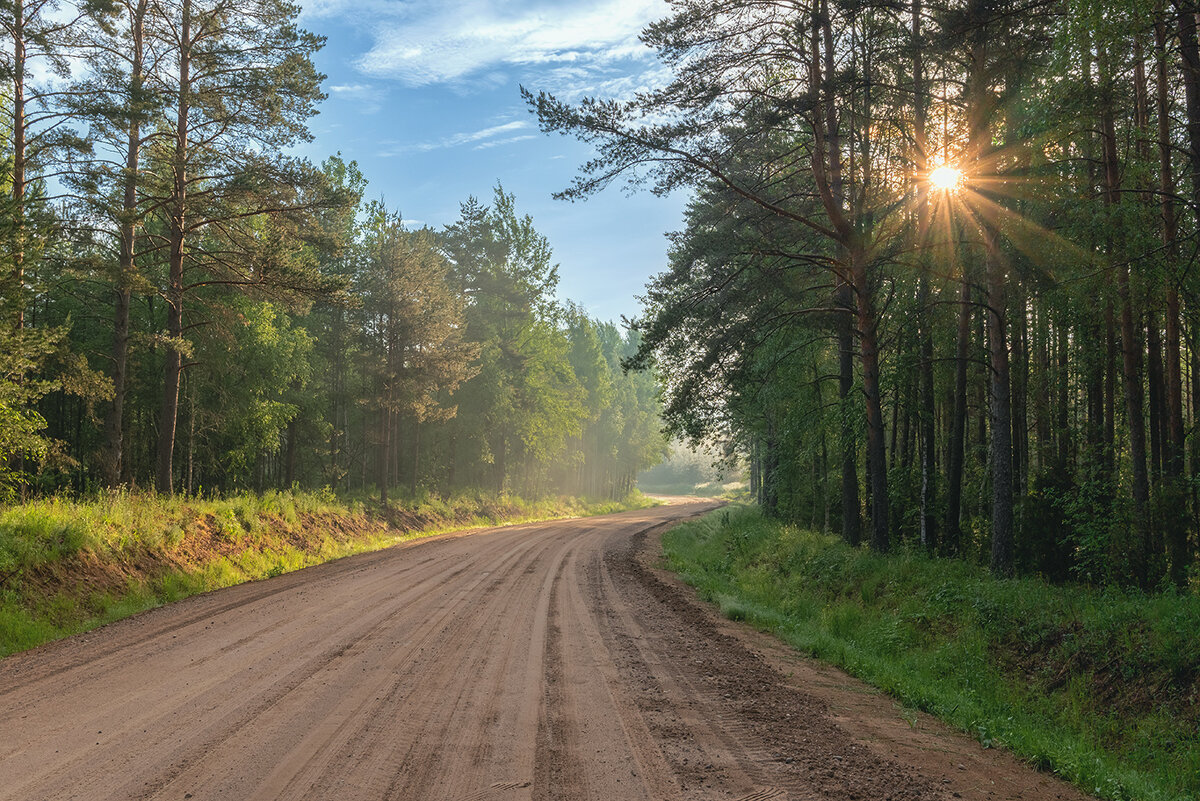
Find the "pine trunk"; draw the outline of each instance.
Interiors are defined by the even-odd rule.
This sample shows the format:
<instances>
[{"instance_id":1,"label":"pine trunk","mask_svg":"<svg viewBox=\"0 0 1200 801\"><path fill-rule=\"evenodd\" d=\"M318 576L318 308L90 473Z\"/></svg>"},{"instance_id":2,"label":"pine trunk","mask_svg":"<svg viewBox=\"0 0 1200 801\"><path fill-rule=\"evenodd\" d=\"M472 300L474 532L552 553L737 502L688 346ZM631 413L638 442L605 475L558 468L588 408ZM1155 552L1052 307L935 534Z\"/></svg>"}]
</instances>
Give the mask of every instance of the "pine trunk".
<instances>
[{"instance_id":1,"label":"pine trunk","mask_svg":"<svg viewBox=\"0 0 1200 801\"><path fill-rule=\"evenodd\" d=\"M25 200L27 177L27 133L25 83L26 74L25 9L23 0L18 0L13 5L14 17L12 35L13 40L12 87L13 120L12 139L12 192L13 204L12 281L14 290L15 310L14 328L19 331L26 326L25 313L26 294L25 289Z\"/></svg>"},{"instance_id":2,"label":"pine trunk","mask_svg":"<svg viewBox=\"0 0 1200 801\"><path fill-rule=\"evenodd\" d=\"M873 291L868 278L865 253L856 251L851 254L851 267L857 301L857 318L860 341L860 354L867 422L867 451L871 498L871 546L874 551L882 553L889 551L889 502L887 484L886 450L879 377L879 353L877 339L878 320L874 304Z\"/></svg>"},{"instance_id":3,"label":"pine trunk","mask_svg":"<svg viewBox=\"0 0 1200 801\"><path fill-rule=\"evenodd\" d=\"M971 323L971 289L966 274L961 278L956 347L954 397L947 456L947 507L945 523L945 550L957 554L961 548L961 495L964 463L967 414L968 373L970 347Z\"/></svg>"},{"instance_id":4,"label":"pine trunk","mask_svg":"<svg viewBox=\"0 0 1200 801\"><path fill-rule=\"evenodd\" d=\"M111 488L120 485L124 463L124 406L127 390L132 286L136 273L135 255L136 247L137 178L140 160L141 140L140 111L134 108L130 117L123 180L123 193L120 226L119 255L112 353L114 398L105 421L106 454L103 466L104 482ZM129 94L132 103L140 103L143 78L143 28L148 0L141 0L132 19L131 41L132 55Z\"/></svg>"},{"instance_id":5,"label":"pine trunk","mask_svg":"<svg viewBox=\"0 0 1200 801\"><path fill-rule=\"evenodd\" d=\"M1200 4L1195 0L1176 0L1178 15L1178 30L1182 67L1181 71L1185 92L1187 119L1186 123L1190 170L1193 211L1200 226L1200 43L1198 39L1197 16L1200 11Z\"/></svg>"},{"instance_id":6,"label":"pine trunk","mask_svg":"<svg viewBox=\"0 0 1200 801\"><path fill-rule=\"evenodd\" d=\"M159 422L156 488L161 494L171 494L173 490L173 459L178 411L180 379L182 370L182 351L184 287L183 279L187 205L188 119L190 108L191 22L191 0L183 0L179 63L179 87L177 117L173 157L174 183L169 231L170 250L168 267L167 314L167 332L169 340L166 359L164 389Z\"/></svg>"},{"instance_id":7,"label":"pine trunk","mask_svg":"<svg viewBox=\"0 0 1200 801\"><path fill-rule=\"evenodd\" d=\"M994 232L989 228L984 232L987 239L987 278L988 288L987 328L991 371L990 409L991 425L992 526L991 571L998 576L1012 576L1014 565L1013 523L1013 466L1010 362L1007 339L1006 275L999 254Z\"/></svg>"},{"instance_id":8,"label":"pine trunk","mask_svg":"<svg viewBox=\"0 0 1200 801\"><path fill-rule=\"evenodd\" d=\"M838 316L837 329L839 360L839 386L841 465L841 489L842 535L846 542L856 546L861 542L862 532L858 471L858 444L852 414L856 405L857 394L854 390L853 291L848 284L843 283L838 290L837 305L843 312Z\"/></svg>"},{"instance_id":9,"label":"pine trunk","mask_svg":"<svg viewBox=\"0 0 1200 801\"><path fill-rule=\"evenodd\" d=\"M1177 588L1186 587L1190 562L1187 519L1187 501L1184 488L1185 462L1185 437L1182 360L1180 282L1178 258L1178 225L1174 200L1176 185L1173 173L1170 105L1173 88L1169 82L1168 57L1168 27L1163 8L1159 7L1155 22L1155 56L1157 135L1160 175L1160 228L1167 264L1165 339L1165 386L1167 417L1167 435L1164 451L1168 498L1165 505L1168 511L1164 523L1170 562L1170 578Z\"/></svg>"},{"instance_id":10,"label":"pine trunk","mask_svg":"<svg viewBox=\"0 0 1200 801\"><path fill-rule=\"evenodd\" d=\"M1101 129L1105 171L1105 205L1109 215L1109 259L1119 262L1115 267L1118 293L1121 302L1120 317L1123 385L1129 432L1133 487L1135 543L1134 563L1138 581L1144 589L1150 581L1150 523L1148 517L1149 486L1147 466L1147 448L1142 369L1142 347L1135 322L1134 301L1131 290L1129 265L1117 245L1122 226L1121 213L1120 170L1113 112L1107 103L1101 111ZM1106 77L1107 67L1102 58L1102 78Z\"/></svg>"}]
</instances>

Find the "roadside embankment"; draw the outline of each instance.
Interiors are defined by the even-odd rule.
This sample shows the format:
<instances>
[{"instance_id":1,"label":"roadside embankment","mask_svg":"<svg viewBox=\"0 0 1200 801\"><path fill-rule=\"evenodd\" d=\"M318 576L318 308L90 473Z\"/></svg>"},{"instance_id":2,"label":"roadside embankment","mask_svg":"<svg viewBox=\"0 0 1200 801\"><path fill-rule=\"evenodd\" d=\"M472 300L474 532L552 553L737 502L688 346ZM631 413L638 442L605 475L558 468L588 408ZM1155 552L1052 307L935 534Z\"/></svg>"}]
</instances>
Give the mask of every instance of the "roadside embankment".
<instances>
[{"instance_id":1,"label":"roadside embankment","mask_svg":"<svg viewBox=\"0 0 1200 801\"><path fill-rule=\"evenodd\" d=\"M1200 598L1169 593L1150 596L1113 589L1053 586L1037 579L995 580L982 568L959 560L933 559L913 551L881 556L845 545L839 540L765 519L755 510L736 506L673 529L662 538L670 566L728 616L772 632L800 650L837 665L879 687L907 705L934 714L991 746L1004 746L1041 769L1050 770L1100 798L1169 801L1200 798Z\"/></svg>"},{"instance_id":2,"label":"roadside embankment","mask_svg":"<svg viewBox=\"0 0 1200 801\"><path fill-rule=\"evenodd\" d=\"M273 492L218 499L173 498L117 492L89 500L45 499L0 510L0 657L88 629L191 595L277 575L357 553L384 548L414 538L468 528L607 513L654 505L653 501L635 492L622 502L594 502L565 498L530 501L509 495L465 494L446 499L430 496L390 505L342 499L330 493Z\"/></svg>"}]
</instances>

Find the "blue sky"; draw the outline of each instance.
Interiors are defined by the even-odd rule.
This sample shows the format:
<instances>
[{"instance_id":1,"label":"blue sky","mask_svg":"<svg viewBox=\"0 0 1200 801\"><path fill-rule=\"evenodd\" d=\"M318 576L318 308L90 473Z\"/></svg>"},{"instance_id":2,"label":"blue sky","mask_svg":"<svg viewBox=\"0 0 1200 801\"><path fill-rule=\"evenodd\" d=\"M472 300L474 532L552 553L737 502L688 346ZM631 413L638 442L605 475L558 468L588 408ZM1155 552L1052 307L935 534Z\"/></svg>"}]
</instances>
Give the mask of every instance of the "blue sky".
<instances>
[{"instance_id":1,"label":"blue sky","mask_svg":"<svg viewBox=\"0 0 1200 801\"><path fill-rule=\"evenodd\" d=\"M630 196L618 186L580 204L552 200L551 194L566 187L591 150L574 140L541 134L519 95L519 84L573 100L586 95L622 97L661 80L661 68L636 36L645 24L666 14L663 0L304 0L303 26L328 38L316 64L328 77L324 88L329 97L311 126L316 140L302 150L316 161L336 151L358 162L369 182L369 197L382 198L415 226L425 224L438 228L457 219L459 204L472 194L487 202L497 181L516 196L519 210L532 215L537 229L550 239L561 274L559 296L581 303L593 316L614 320L639 313L636 299L649 276L665 268L666 232L680 227L686 197L657 198L644 191Z\"/></svg>"}]
</instances>

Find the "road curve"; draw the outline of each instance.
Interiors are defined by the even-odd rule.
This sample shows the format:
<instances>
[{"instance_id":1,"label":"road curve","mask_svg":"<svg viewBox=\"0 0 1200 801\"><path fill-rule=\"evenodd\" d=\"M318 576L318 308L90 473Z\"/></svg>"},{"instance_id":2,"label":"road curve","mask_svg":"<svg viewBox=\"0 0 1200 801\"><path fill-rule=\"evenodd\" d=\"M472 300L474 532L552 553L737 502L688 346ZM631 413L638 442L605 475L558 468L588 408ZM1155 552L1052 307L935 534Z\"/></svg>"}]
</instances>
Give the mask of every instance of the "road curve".
<instances>
[{"instance_id":1,"label":"road curve","mask_svg":"<svg viewBox=\"0 0 1200 801\"><path fill-rule=\"evenodd\" d=\"M819 701L783 684L777 671L718 626L677 587L656 578L637 556L649 531L712 507L697 501L598 518L526 525L444 536L202 596L0 662L0 801L135 799L261 799L506 801L676 799L906 799L951 797L942 785L863 746L836 724Z\"/></svg>"}]
</instances>

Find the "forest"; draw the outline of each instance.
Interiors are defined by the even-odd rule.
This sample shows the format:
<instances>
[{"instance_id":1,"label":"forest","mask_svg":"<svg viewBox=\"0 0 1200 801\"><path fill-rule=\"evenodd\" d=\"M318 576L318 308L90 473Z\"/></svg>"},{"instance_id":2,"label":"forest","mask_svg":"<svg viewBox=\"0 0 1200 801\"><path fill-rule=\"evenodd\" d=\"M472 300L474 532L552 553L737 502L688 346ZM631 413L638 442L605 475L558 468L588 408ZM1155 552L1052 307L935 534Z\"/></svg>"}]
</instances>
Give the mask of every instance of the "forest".
<instances>
[{"instance_id":1,"label":"forest","mask_svg":"<svg viewBox=\"0 0 1200 801\"><path fill-rule=\"evenodd\" d=\"M695 190L684 228L673 237L670 267L650 282L634 364L662 370L669 428L695 442L727 437L752 459L754 489L767 512L884 551L902 545L983 562L998 576L1035 572L1051 579L1145 588L1195 588L1200 514L1200 227L1200 57L1195 0L680 0L642 35L670 73L661 86L624 103L595 97L572 104L545 92L524 91L543 129L591 142L594 154L562 196L584 197L617 182L661 192Z\"/></svg>"},{"instance_id":2,"label":"forest","mask_svg":"<svg viewBox=\"0 0 1200 801\"><path fill-rule=\"evenodd\" d=\"M0 7L5 35L0 230L0 502L59 493L82 495L119 487L165 494L218 495L244 490L321 488L356 493L483 491L624 498L639 471L665 454L654 376L620 369L640 346L640 337L594 319L556 294L558 273L549 244L498 183L489 203L467 199L457 222L440 230L407 227L398 211L367 197L367 180L354 162L334 154L318 165L292 155L311 136L308 125L325 94L312 58L324 40L298 27L299 6L282 0L17 0Z\"/></svg>"},{"instance_id":3,"label":"forest","mask_svg":"<svg viewBox=\"0 0 1200 801\"><path fill-rule=\"evenodd\" d=\"M328 4L324 18L289 0L0 0L0 657L15 748L0 758L0 795L173 792L480 798L509 790L530 797L609 797L1058 798L1088 797L1161 801L1200 796L1200 0L553 0ZM687 201L635 318L614 326L562 297L552 245L511 190L564 156L559 194L567 202L618 189ZM325 43L302 20L326 20L346 74L363 78L341 103L406 100L339 142L352 146L444 106L425 143L395 143L447 186L474 164L516 165L449 213L389 206L368 185L366 151L311 154L326 89L315 59ZM637 198L604 215L571 217L623 246L650 216ZM18 653L169 603L172 608L25 656ZM604 247L605 283L639 268ZM761 638L765 634L851 675L840 675ZM493 162L468 160L468 148L494 148Z\"/></svg>"}]
</instances>

